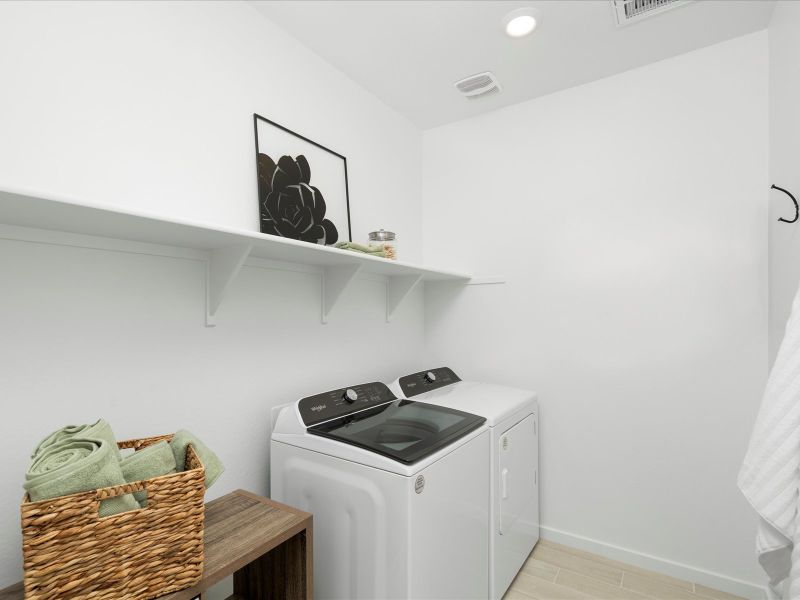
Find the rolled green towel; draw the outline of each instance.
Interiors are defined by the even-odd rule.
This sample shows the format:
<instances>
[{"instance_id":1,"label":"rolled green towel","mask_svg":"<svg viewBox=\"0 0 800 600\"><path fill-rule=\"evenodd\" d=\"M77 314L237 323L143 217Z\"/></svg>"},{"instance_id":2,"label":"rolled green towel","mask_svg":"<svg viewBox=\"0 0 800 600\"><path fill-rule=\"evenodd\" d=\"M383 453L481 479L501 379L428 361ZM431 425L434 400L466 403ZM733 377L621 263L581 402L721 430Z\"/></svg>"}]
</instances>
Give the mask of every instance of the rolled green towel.
<instances>
[{"instance_id":1,"label":"rolled green towel","mask_svg":"<svg viewBox=\"0 0 800 600\"><path fill-rule=\"evenodd\" d=\"M382 247L368 246L352 242L338 242L335 246L340 249L350 250L368 254L375 254L383 252Z\"/></svg>"},{"instance_id":2,"label":"rolled green towel","mask_svg":"<svg viewBox=\"0 0 800 600\"><path fill-rule=\"evenodd\" d=\"M126 482L134 482L175 473L176 469L176 464L172 449L166 441L162 440L138 450L132 454L123 458L120 462L121 471ZM144 490L140 492L134 492L134 496L141 507L147 506L147 494Z\"/></svg>"},{"instance_id":3,"label":"rolled green towel","mask_svg":"<svg viewBox=\"0 0 800 600\"><path fill-rule=\"evenodd\" d=\"M100 419L96 423L89 425L70 425L55 431L42 440L36 448L30 458L35 458L38 454L55 445L73 438L95 439L99 439L107 441L118 459L121 457L114 434L110 426L104 419Z\"/></svg>"},{"instance_id":4,"label":"rolled green towel","mask_svg":"<svg viewBox=\"0 0 800 600\"><path fill-rule=\"evenodd\" d=\"M181 430L175 433L170 443L174 457L176 466L180 471L184 470L187 445L191 444L197 454L205 469L205 482L206 488L211 487L224 470L224 466L218 457L200 440L190 432L186 430Z\"/></svg>"},{"instance_id":5,"label":"rolled green towel","mask_svg":"<svg viewBox=\"0 0 800 600\"><path fill-rule=\"evenodd\" d=\"M28 469L24 487L33 502L126 483L121 470L115 449L107 440L71 437L63 441L50 444L35 457ZM99 512L102 517L140 508L132 494L126 494L101 501Z\"/></svg>"},{"instance_id":6,"label":"rolled green towel","mask_svg":"<svg viewBox=\"0 0 800 600\"><path fill-rule=\"evenodd\" d=\"M367 246L352 242L340 242L335 245L336 248L356 252L378 257L385 258L389 257L389 254L383 246Z\"/></svg>"}]
</instances>

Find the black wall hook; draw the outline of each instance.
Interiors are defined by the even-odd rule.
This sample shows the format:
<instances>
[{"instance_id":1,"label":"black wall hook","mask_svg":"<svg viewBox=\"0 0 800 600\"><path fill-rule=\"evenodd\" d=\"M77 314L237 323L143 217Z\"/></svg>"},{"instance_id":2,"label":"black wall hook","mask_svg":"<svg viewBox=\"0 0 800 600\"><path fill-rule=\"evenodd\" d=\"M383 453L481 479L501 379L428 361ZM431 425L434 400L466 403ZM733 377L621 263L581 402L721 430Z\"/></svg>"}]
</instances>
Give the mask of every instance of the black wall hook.
<instances>
[{"instance_id":1,"label":"black wall hook","mask_svg":"<svg viewBox=\"0 0 800 600\"><path fill-rule=\"evenodd\" d=\"M797 199L787 190L773 184L770 189L776 189L788 195L794 203L795 213L794 219L788 220L783 218L779 218L778 221L789 223L793 223L797 222L800 217L800 208Z\"/></svg>"}]
</instances>

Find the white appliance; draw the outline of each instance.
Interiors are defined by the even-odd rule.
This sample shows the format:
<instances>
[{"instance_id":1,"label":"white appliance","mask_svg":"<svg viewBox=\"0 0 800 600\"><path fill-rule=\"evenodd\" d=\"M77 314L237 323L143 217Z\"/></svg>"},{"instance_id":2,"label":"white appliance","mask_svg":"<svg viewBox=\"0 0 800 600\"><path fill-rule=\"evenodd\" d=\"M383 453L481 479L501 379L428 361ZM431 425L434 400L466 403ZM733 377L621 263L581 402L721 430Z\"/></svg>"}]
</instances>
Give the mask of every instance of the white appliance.
<instances>
[{"instance_id":1,"label":"white appliance","mask_svg":"<svg viewBox=\"0 0 800 600\"><path fill-rule=\"evenodd\" d=\"M536 393L530 391L485 383L462 381L450 368L442 367L401 377L389 386L395 394L434 405L462 410L485 417L491 433L491 443L487 455L490 466L490 509L491 513L489 539L490 546L488 567L491 598L500 600L539 539L538 432L538 405Z\"/></svg>"},{"instance_id":2,"label":"white appliance","mask_svg":"<svg viewBox=\"0 0 800 600\"><path fill-rule=\"evenodd\" d=\"M489 434L485 418L455 409L399 399L383 383L368 383L314 395L283 407L276 418L271 441L271 497L314 514L314 598L322 599L451 599L488 598L488 578L489 464L483 459L489 450Z\"/></svg>"}]
</instances>

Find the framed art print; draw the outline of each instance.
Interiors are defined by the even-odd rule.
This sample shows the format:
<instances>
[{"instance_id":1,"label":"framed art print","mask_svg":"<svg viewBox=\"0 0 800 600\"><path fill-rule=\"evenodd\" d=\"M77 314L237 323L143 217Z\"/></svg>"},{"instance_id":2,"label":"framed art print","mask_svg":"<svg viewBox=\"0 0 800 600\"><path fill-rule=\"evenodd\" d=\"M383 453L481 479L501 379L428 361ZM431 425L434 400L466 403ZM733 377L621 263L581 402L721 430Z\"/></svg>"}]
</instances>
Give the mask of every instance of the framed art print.
<instances>
[{"instance_id":1,"label":"framed art print","mask_svg":"<svg viewBox=\"0 0 800 600\"><path fill-rule=\"evenodd\" d=\"M260 229L262 233L323 245L332 245L339 241L351 241L347 165L345 157L264 117L254 114L254 124L256 143L258 194L260 213Z\"/></svg>"}]
</instances>

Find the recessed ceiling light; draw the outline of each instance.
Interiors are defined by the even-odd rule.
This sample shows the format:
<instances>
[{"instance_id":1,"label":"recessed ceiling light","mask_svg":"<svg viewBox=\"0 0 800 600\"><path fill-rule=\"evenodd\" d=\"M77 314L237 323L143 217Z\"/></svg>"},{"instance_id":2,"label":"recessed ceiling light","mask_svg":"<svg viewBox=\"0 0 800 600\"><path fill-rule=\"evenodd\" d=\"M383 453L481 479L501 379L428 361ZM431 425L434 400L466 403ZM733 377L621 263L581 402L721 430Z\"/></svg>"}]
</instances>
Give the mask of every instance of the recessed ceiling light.
<instances>
[{"instance_id":1,"label":"recessed ceiling light","mask_svg":"<svg viewBox=\"0 0 800 600\"><path fill-rule=\"evenodd\" d=\"M503 18L503 23L506 33L511 37L518 38L526 36L533 32L541 20L539 11L533 8L528 7L524 7L510 12Z\"/></svg>"}]
</instances>

